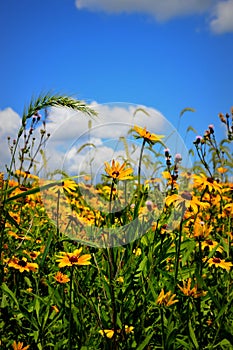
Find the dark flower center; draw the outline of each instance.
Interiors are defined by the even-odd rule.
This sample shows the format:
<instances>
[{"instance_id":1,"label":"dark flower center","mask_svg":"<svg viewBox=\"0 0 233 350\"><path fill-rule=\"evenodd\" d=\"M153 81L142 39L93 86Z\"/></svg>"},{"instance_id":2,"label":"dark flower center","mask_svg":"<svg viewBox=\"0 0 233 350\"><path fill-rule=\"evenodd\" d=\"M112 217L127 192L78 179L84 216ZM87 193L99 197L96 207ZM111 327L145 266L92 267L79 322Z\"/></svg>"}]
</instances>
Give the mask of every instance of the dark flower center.
<instances>
[{"instance_id":1,"label":"dark flower center","mask_svg":"<svg viewBox=\"0 0 233 350\"><path fill-rule=\"evenodd\" d=\"M209 183L213 183L214 181L215 180L211 177L208 177L207 180Z\"/></svg>"},{"instance_id":2,"label":"dark flower center","mask_svg":"<svg viewBox=\"0 0 233 350\"><path fill-rule=\"evenodd\" d=\"M69 256L69 261L72 263L78 262L78 257L74 255L70 257Z\"/></svg>"},{"instance_id":3,"label":"dark flower center","mask_svg":"<svg viewBox=\"0 0 233 350\"><path fill-rule=\"evenodd\" d=\"M117 178L119 175L119 171L114 171L112 174L114 176L115 174Z\"/></svg>"},{"instance_id":4,"label":"dark flower center","mask_svg":"<svg viewBox=\"0 0 233 350\"><path fill-rule=\"evenodd\" d=\"M206 243L209 245L213 245L213 241L209 239L210 240L206 240Z\"/></svg>"},{"instance_id":5,"label":"dark flower center","mask_svg":"<svg viewBox=\"0 0 233 350\"><path fill-rule=\"evenodd\" d=\"M27 265L27 262L23 260L19 260L18 265L24 267Z\"/></svg>"},{"instance_id":6,"label":"dark flower center","mask_svg":"<svg viewBox=\"0 0 233 350\"><path fill-rule=\"evenodd\" d=\"M184 191L181 195L182 198L186 200L192 200L192 196L190 192L186 191Z\"/></svg>"},{"instance_id":7,"label":"dark flower center","mask_svg":"<svg viewBox=\"0 0 233 350\"><path fill-rule=\"evenodd\" d=\"M213 258L213 262L216 263L220 263L221 261L221 259L219 258Z\"/></svg>"}]
</instances>

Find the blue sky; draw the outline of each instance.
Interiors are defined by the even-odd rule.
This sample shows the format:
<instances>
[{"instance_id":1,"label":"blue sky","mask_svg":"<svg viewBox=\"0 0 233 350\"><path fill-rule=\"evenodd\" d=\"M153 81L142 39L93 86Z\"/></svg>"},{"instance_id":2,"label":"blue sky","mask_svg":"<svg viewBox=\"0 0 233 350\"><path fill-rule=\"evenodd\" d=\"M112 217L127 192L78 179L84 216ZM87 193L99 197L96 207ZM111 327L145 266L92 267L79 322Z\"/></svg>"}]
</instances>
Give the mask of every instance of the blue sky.
<instances>
[{"instance_id":1,"label":"blue sky","mask_svg":"<svg viewBox=\"0 0 233 350\"><path fill-rule=\"evenodd\" d=\"M183 117L180 131L182 135L188 126L192 125L202 133L210 123L220 126L217 116L219 112L228 112L233 104L233 26L231 16L233 12L233 0L167 0L167 7L164 0L126 1L113 0L109 1L99 0L9 0L0 2L0 106L2 122L9 111L21 115L24 107L30 100L32 96L36 96L42 92L52 91L72 95L89 103L125 102L145 105L158 110L176 127L180 111L186 107L195 107L196 113L188 113Z\"/></svg>"}]
</instances>

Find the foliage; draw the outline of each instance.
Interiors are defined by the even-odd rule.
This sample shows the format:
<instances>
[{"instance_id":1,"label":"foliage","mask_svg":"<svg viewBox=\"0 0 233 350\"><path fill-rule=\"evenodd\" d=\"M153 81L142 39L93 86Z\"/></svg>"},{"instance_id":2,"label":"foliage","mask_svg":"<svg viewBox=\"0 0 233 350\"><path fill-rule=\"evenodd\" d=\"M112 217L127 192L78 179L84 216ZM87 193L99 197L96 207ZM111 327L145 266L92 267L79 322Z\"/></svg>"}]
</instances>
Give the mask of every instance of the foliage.
<instances>
[{"instance_id":1,"label":"foliage","mask_svg":"<svg viewBox=\"0 0 233 350\"><path fill-rule=\"evenodd\" d=\"M161 143L160 138L139 127L133 128L142 143L137 172L132 176L134 164L125 162L106 163L106 173L102 183L95 185L89 183L87 179L80 183L64 175L61 180L42 182L36 175L36 158L49 137L46 133L46 110L53 106L65 106L83 112L89 117L97 114L82 102L63 96L45 95L33 100L23 114L21 127L16 139L9 143L12 159L4 174L3 170L0 179L1 288L0 345L5 349L48 349L114 349L133 349L137 350L150 349L233 349L233 300L232 267L233 250L232 243L233 211L232 154L229 147L233 131L229 115L219 114L222 123L226 125L228 138L217 143L213 125L194 141L195 151L201 161L194 166L193 173L182 173L180 154L173 160L167 148L164 154L164 171L152 179L142 179L141 166L149 163L149 158L144 153L147 142L149 152L155 158L157 142ZM100 232L98 244L84 245L79 241L90 242L95 228ZM35 149L34 131L41 127L40 138ZM87 205L85 195L92 199L91 204L98 197L98 206ZM127 193L131 193L130 200L119 212L116 207L126 202ZM185 108L180 114L194 110ZM127 143L124 139L124 145L128 152ZM65 214L60 216L61 209Z\"/></svg>"}]
</instances>

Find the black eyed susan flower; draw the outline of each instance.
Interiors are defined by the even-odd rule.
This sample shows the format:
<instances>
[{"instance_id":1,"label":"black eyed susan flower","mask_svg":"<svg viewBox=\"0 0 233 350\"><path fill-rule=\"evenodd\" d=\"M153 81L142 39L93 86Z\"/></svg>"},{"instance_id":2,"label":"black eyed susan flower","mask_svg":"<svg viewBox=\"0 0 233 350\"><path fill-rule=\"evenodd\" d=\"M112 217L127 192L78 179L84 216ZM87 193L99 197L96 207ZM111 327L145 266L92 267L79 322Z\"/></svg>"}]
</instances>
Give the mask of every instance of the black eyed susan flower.
<instances>
[{"instance_id":1,"label":"black eyed susan flower","mask_svg":"<svg viewBox=\"0 0 233 350\"><path fill-rule=\"evenodd\" d=\"M89 265L91 264L90 260L91 258L91 254L88 254L80 255L82 250L82 248L80 248L75 250L71 253L64 252L60 252L60 255L57 255L58 259L55 261L59 262L59 265L58 265L60 268L68 266L81 265Z\"/></svg>"},{"instance_id":2,"label":"black eyed susan flower","mask_svg":"<svg viewBox=\"0 0 233 350\"><path fill-rule=\"evenodd\" d=\"M164 137L164 135L159 135L151 133L146 129L146 127L143 128L138 126L134 126L133 131L137 132L135 133L137 134L133 136L137 139L143 138L149 145L153 146L156 142L160 142L161 144L161 139L165 138Z\"/></svg>"},{"instance_id":3,"label":"black eyed susan flower","mask_svg":"<svg viewBox=\"0 0 233 350\"><path fill-rule=\"evenodd\" d=\"M13 350L25 350L29 349L30 346L29 345L25 346L24 347L23 342L18 342L17 344L15 340L12 345Z\"/></svg>"},{"instance_id":4,"label":"black eyed susan flower","mask_svg":"<svg viewBox=\"0 0 233 350\"><path fill-rule=\"evenodd\" d=\"M211 239L206 239L205 241L201 242L201 247L204 251L205 248L209 249L209 251L212 251L213 249L217 249L215 250L221 253L223 252L223 247L219 245L219 243Z\"/></svg>"},{"instance_id":5,"label":"black eyed susan flower","mask_svg":"<svg viewBox=\"0 0 233 350\"><path fill-rule=\"evenodd\" d=\"M175 208L180 208L191 209L195 214L198 213L199 209L206 209L209 207L209 203L205 203L200 201L188 191L184 191L180 194L174 194L166 198L166 205L169 206L173 204L174 204Z\"/></svg>"},{"instance_id":6,"label":"black eyed susan flower","mask_svg":"<svg viewBox=\"0 0 233 350\"><path fill-rule=\"evenodd\" d=\"M114 330L112 329L106 329L102 330L99 330L99 333L103 336L105 336L110 339L112 338L114 334ZM125 333L128 334L133 333L134 331L134 327L132 326L125 325ZM118 328L117 333L121 333L121 330L119 329Z\"/></svg>"},{"instance_id":7,"label":"black eyed susan flower","mask_svg":"<svg viewBox=\"0 0 233 350\"><path fill-rule=\"evenodd\" d=\"M40 254L40 252L36 251L30 251L24 250L23 253L28 255L32 260L36 260L37 258Z\"/></svg>"},{"instance_id":8,"label":"black eyed susan flower","mask_svg":"<svg viewBox=\"0 0 233 350\"><path fill-rule=\"evenodd\" d=\"M23 259L19 259L15 257L13 257L13 258L9 260L8 265L10 267L12 267L19 270L21 273L25 271L37 271L38 267L38 264L36 263L31 263L27 261L27 258L23 257L21 258Z\"/></svg>"},{"instance_id":9,"label":"black eyed susan flower","mask_svg":"<svg viewBox=\"0 0 233 350\"><path fill-rule=\"evenodd\" d=\"M107 176L115 180L127 180L132 179L134 178L130 175L133 173L133 169L131 168L126 168L126 163L124 162L121 166L120 164L117 160L116 162L113 158L111 166L108 162L103 163L105 164L105 171L108 175Z\"/></svg>"},{"instance_id":10,"label":"black eyed susan flower","mask_svg":"<svg viewBox=\"0 0 233 350\"><path fill-rule=\"evenodd\" d=\"M231 268L233 265L231 262L227 262L223 259L221 259L217 257L213 257L213 258L208 259L208 263L210 267L211 266L219 267L223 269L224 269L229 272Z\"/></svg>"},{"instance_id":11,"label":"black eyed susan flower","mask_svg":"<svg viewBox=\"0 0 233 350\"><path fill-rule=\"evenodd\" d=\"M194 297L192 298L197 298L203 296L204 296L208 293L205 291L198 290L197 285L195 285L192 289L191 286L191 278L188 278L187 283L184 281L183 280L183 285L182 287L178 284L179 289L182 291L185 296Z\"/></svg>"},{"instance_id":12,"label":"black eyed susan flower","mask_svg":"<svg viewBox=\"0 0 233 350\"><path fill-rule=\"evenodd\" d=\"M105 336L110 339L112 338L114 334L114 330L110 329L106 329L104 330L100 330L99 333L103 336Z\"/></svg>"},{"instance_id":13,"label":"black eyed susan flower","mask_svg":"<svg viewBox=\"0 0 233 350\"><path fill-rule=\"evenodd\" d=\"M175 300L176 294L172 294L172 293L173 292L169 291L165 294L164 293L164 289L162 289L157 299L156 303L161 306L166 306L168 307L177 302L179 301L176 298Z\"/></svg>"},{"instance_id":14,"label":"black eyed susan flower","mask_svg":"<svg viewBox=\"0 0 233 350\"><path fill-rule=\"evenodd\" d=\"M57 282L61 284L62 284L66 283L70 281L70 279L67 275L62 273L59 271L58 271L54 277Z\"/></svg>"},{"instance_id":15,"label":"black eyed susan flower","mask_svg":"<svg viewBox=\"0 0 233 350\"><path fill-rule=\"evenodd\" d=\"M198 175L195 174L192 176L194 181L193 187L198 189L202 191L206 189L208 189L209 192L215 191L221 194L222 190L222 187L215 179L211 177L207 177L203 174L200 174Z\"/></svg>"}]
</instances>

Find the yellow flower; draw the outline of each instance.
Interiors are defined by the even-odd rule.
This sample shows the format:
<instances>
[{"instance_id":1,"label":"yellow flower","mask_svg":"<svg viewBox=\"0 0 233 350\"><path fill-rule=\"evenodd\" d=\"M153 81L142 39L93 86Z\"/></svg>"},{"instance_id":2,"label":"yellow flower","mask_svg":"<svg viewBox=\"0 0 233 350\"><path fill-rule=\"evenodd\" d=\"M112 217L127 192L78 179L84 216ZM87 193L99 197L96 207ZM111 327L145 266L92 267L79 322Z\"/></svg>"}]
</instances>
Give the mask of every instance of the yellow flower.
<instances>
[{"instance_id":1,"label":"yellow flower","mask_svg":"<svg viewBox=\"0 0 233 350\"><path fill-rule=\"evenodd\" d=\"M170 291L165 294L164 293L164 289L162 289L158 297L156 302L158 305L169 306L179 301L176 299L175 301L174 299L176 296L176 294L171 294L172 292Z\"/></svg>"},{"instance_id":2,"label":"yellow flower","mask_svg":"<svg viewBox=\"0 0 233 350\"><path fill-rule=\"evenodd\" d=\"M223 250L222 246L219 246L219 243L210 239L208 239L202 242L201 243L201 247L203 250L207 247L211 251L216 248L216 252L217 251L221 253L223 252Z\"/></svg>"},{"instance_id":3,"label":"yellow flower","mask_svg":"<svg viewBox=\"0 0 233 350\"><path fill-rule=\"evenodd\" d=\"M213 257L208 260L209 265L212 266L221 267L223 269L227 270L229 272L231 268L233 265L231 262L227 262L223 259L217 258L218 257Z\"/></svg>"},{"instance_id":4,"label":"yellow flower","mask_svg":"<svg viewBox=\"0 0 233 350\"><path fill-rule=\"evenodd\" d=\"M121 277L118 277L116 281L120 283L124 283L124 280L123 276L119 276Z\"/></svg>"},{"instance_id":5,"label":"yellow flower","mask_svg":"<svg viewBox=\"0 0 233 350\"><path fill-rule=\"evenodd\" d=\"M9 235L15 238L16 239L23 240L21 241L27 240L31 240L31 238L30 237L24 236L19 235L12 231L8 231L8 235Z\"/></svg>"},{"instance_id":6,"label":"yellow flower","mask_svg":"<svg viewBox=\"0 0 233 350\"><path fill-rule=\"evenodd\" d=\"M17 344L15 340L12 345L13 349L14 350L27 350L29 347L29 345L25 346L24 347L23 342L18 342Z\"/></svg>"},{"instance_id":7,"label":"yellow flower","mask_svg":"<svg viewBox=\"0 0 233 350\"><path fill-rule=\"evenodd\" d=\"M24 179L28 178L36 180L40 179L38 177L38 176L31 174L30 173L30 172L25 171L27 172L25 172L21 170L17 170L16 169L15 174L18 178L20 176L26 178Z\"/></svg>"},{"instance_id":8,"label":"yellow flower","mask_svg":"<svg viewBox=\"0 0 233 350\"><path fill-rule=\"evenodd\" d=\"M38 264L36 263L31 263L27 261L27 258L23 257L24 258L20 259L13 257L13 258L9 260L8 265L10 267L12 267L19 270L20 272L29 271L36 271L38 268Z\"/></svg>"},{"instance_id":9,"label":"yellow flower","mask_svg":"<svg viewBox=\"0 0 233 350\"><path fill-rule=\"evenodd\" d=\"M57 306L56 305L52 305L51 307L53 311L56 311L54 312L59 313L59 310Z\"/></svg>"},{"instance_id":10,"label":"yellow flower","mask_svg":"<svg viewBox=\"0 0 233 350\"><path fill-rule=\"evenodd\" d=\"M221 174L223 174L227 172L228 170L228 169L223 167L219 167L218 169L217 167L217 171Z\"/></svg>"},{"instance_id":11,"label":"yellow flower","mask_svg":"<svg viewBox=\"0 0 233 350\"><path fill-rule=\"evenodd\" d=\"M89 265L92 263L88 260L92 259L90 254L85 254L81 256L80 255L82 248L80 248L75 250L71 253L64 252L60 252L60 253L61 254L56 256L60 259L55 260L60 263L59 264L58 266L61 268L62 267L77 265Z\"/></svg>"},{"instance_id":12,"label":"yellow flower","mask_svg":"<svg viewBox=\"0 0 233 350\"><path fill-rule=\"evenodd\" d=\"M191 278L188 278L187 285L184 280L183 282L183 286L182 288L179 284L178 286L180 290L185 294L183 295L190 296L196 298L203 296L204 296L208 293L206 291L202 291L198 290L197 285L195 285L191 290Z\"/></svg>"},{"instance_id":13,"label":"yellow flower","mask_svg":"<svg viewBox=\"0 0 233 350\"><path fill-rule=\"evenodd\" d=\"M114 330L110 329L106 329L104 330L100 330L99 333L103 336L105 336L110 339L112 338L114 334ZM132 326L125 325L125 333L128 334L133 333L134 327ZM119 334L120 332L121 334L121 330L119 328L116 332Z\"/></svg>"},{"instance_id":14,"label":"yellow flower","mask_svg":"<svg viewBox=\"0 0 233 350\"><path fill-rule=\"evenodd\" d=\"M211 227L213 226L208 227L205 223L205 222L199 219L197 219L194 224L194 233L193 231L194 238L199 238L204 239L208 237L213 228Z\"/></svg>"},{"instance_id":15,"label":"yellow flower","mask_svg":"<svg viewBox=\"0 0 233 350\"><path fill-rule=\"evenodd\" d=\"M70 281L69 277L65 274L64 274L59 271L58 271L54 277L57 282L62 284L66 283Z\"/></svg>"},{"instance_id":16,"label":"yellow flower","mask_svg":"<svg viewBox=\"0 0 233 350\"><path fill-rule=\"evenodd\" d=\"M77 189L77 185L75 181L71 180L67 179L69 180L65 180L60 183L60 185L54 185L56 186L52 187L52 191L56 193L60 191L61 189L70 194L73 194L74 191L75 193Z\"/></svg>"},{"instance_id":17,"label":"yellow flower","mask_svg":"<svg viewBox=\"0 0 233 350\"><path fill-rule=\"evenodd\" d=\"M102 336L106 336L106 337L111 339L112 338L114 334L114 330L108 329L104 329L106 330L100 330L99 332Z\"/></svg>"},{"instance_id":18,"label":"yellow flower","mask_svg":"<svg viewBox=\"0 0 233 350\"><path fill-rule=\"evenodd\" d=\"M119 162L118 162L113 159L112 161L112 165L111 165L107 162L103 163L105 164L105 171L108 175L108 177L112 178L115 180L128 180L134 178L129 174L132 174L133 170L132 168L125 169L126 165L126 163L123 163L121 166Z\"/></svg>"},{"instance_id":19,"label":"yellow flower","mask_svg":"<svg viewBox=\"0 0 233 350\"><path fill-rule=\"evenodd\" d=\"M172 204L176 205L175 206L175 208L182 208L182 205L184 209L191 209L195 214L198 213L199 209L205 209L209 207L209 203L200 202L198 199L189 192L187 191L183 191L180 195L178 194L174 194L166 198L166 205L169 206Z\"/></svg>"},{"instance_id":20,"label":"yellow flower","mask_svg":"<svg viewBox=\"0 0 233 350\"><path fill-rule=\"evenodd\" d=\"M137 133L135 136L136 139L141 138L143 138L148 144L153 145L157 142L161 142L161 139L164 138L164 135L159 135L150 133L147 129L146 131L146 127L143 128L138 126L134 126L133 130Z\"/></svg>"},{"instance_id":21,"label":"yellow flower","mask_svg":"<svg viewBox=\"0 0 233 350\"><path fill-rule=\"evenodd\" d=\"M211 192L214 190L215 191L221 193L222 189L221 185L213 178L209 177L207 177L203 174L198 175L194 174L193 176L194 184L193 183L194 188L197 188L202 191L206 189L208 189L210 193Z\"/></svg>"},{"instance_id":22,"label":"yellow flower","mask_svg":"<svg viewBox=\"0 0 233 350\"><path fill-rule=\"evenodd\" d=\"M140 256L142 253L141 248L137 248L133 250L133 255L134 253L136 257Z\"/></svg>"},{"instance_id":23,"label":"yellow flower","mask_svg":"<svg viewBox=\"0 0 233 350\"><path fill-rule=\"evenodd\" d=\"M26 250L24 250L23 253L27 254L32 260L36 260L38 256L39 254L40 256L40 252L34 251L30 252Z\"/></svg>"},{"instance_id":24,"label":"yellow flower","mask_svg":"<svg viewBox=\"0 0 233 350\"><path fill-rule=\"evenodd\" d=\"M133 333L134 327L132 326L125 325L125 330L126 334Z\"/></svg>"}]
</instances>

